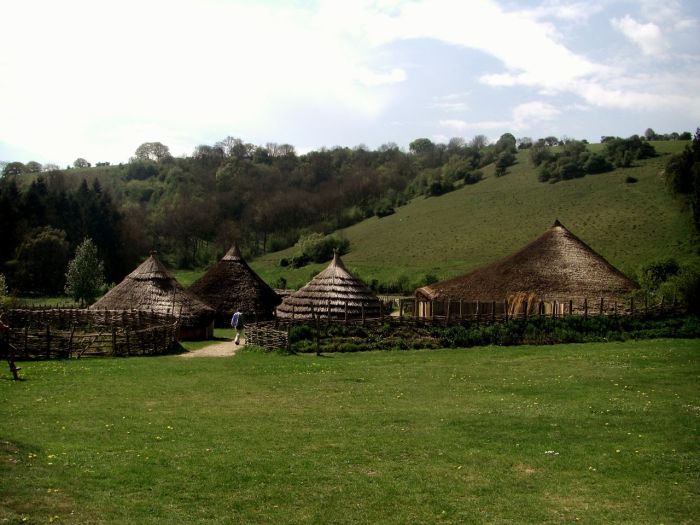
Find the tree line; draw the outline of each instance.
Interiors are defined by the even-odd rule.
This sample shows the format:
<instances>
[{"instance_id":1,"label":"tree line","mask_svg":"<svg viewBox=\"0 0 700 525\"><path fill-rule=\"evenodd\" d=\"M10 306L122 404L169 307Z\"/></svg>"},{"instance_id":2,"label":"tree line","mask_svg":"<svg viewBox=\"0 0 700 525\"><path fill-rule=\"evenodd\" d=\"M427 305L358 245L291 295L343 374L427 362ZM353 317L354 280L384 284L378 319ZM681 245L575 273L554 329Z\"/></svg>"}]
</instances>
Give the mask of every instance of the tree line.
<instances>
[{"instance_id":1,"label":"tree line","mask_svg":"<svg viewBox=\"0 0 700 525\"><path fill-rule=\"evenodd\" d=\"M92 239L103 261L106 282L118 282L154 249L174 268L201 267L214 261L235 238L248 256L286 248L311 235L324 235L375 215L381 217L392 214L397 207L418 196L432 197L481 180L484 167L493 163L496 177L506 175L519 150L529 150L535 166L555 166L561 179L568 178L570 158L589 169L601 160L587 151L584 142L548 137L535 141L505 133L493 144L482 134L470 140L454 138L445 143L436 143L425 137L412 141L407 152L390 142L373 151L363 146L326 148L300 155L288 144L254 145L230 136L212 145L199 145L190 156L173 157L166 145L155 141L140 145L128 163L111 166L107 163L92 164L80 157L70 169L62 170L33 163L5 163L0 181L0 222L4 229L0 241L0 274L5 274L8 288L17 292L56 293L63 291L68 263L85 239Z\"/></svg>"}]
</instances>

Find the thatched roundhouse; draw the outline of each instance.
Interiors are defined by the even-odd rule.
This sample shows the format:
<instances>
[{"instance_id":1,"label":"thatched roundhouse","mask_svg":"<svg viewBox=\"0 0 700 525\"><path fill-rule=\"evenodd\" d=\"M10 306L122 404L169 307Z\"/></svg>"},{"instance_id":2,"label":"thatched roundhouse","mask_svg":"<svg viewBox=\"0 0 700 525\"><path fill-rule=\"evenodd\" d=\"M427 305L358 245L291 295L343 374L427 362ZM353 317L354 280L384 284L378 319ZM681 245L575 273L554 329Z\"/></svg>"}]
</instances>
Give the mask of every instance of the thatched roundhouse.
<instances>
[{"instance_id":1,"label":"thatched roundhouse","mask_svg":"<svg viewBox=\"0 0 700 525\"><path fill-rule=\"evenodd\" d=\"M353 318L361 318L364 314L366 318L378 317L380 313L380 303L378 298L366 285L347 270L337 252L328 267L318 274L304 287L286 297L277 309L277 315L281 318L310 319L314 314L323 318L331 317L336 319Z\"/></svg>"},{"instance_id":2,"label":"thatched roundhouse","mask_svg":"<svg viewBox=\"0 0 700 525\"><path fill-rule=\"evenodd\" d=\"M187 292L175 279L153 254L148 258L121 282L90 307L92 309L123 310L140 310L159 313L165 313L181 317L180 339L205 339L213 336L214 309Z\"/></svg>"},{"instance_id":3,"label":"thatched roundhouse","mask_svg":"<svg viewBox=\"0 0 700 525\"><path fill-rule=\"evenodd\" d=\"M537 301L558 301L563 304L572 301L597 301L603 298L608 302L621 301L638 286L572 233L557 220L545 233L515 253L489 265L475 270L468 274L423 287L416 291L416 300L426 302L440 302L479 301L484 303L508 301L511 305L525 301L532 305Z\"/></svg>"},{"instance_id":4,"label":"thatched roundhouse","mask_svg":"<svg viewBox=\"0 0 700 525\"><path fill-rule=\"evenodd\" d=\"M211 268L188 288L189 292L208 304L216 310L216 326L228 326L232 314L237 310L243 313L246 320L250 322L256 320L268 320L273 318L275 307L280 304L281 299L274 290L267 285L248 265L242 257L238 248L235 244L217 264Z\"/></svg>"}]
</instances>

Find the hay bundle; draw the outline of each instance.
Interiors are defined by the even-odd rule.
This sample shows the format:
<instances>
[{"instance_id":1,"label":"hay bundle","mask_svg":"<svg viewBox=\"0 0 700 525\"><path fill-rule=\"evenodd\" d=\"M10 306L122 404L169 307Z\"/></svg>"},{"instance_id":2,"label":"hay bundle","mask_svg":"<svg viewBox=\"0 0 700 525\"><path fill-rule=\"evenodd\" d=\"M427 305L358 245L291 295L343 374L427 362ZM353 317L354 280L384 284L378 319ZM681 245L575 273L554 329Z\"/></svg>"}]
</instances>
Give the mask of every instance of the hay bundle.
<instances>
[{"instance_id":1,"label":"hay bundle","mask_svg":"<svg viewBox=\"0 0 700 525\"><path fill-rule=\"evenodd\" d=\"M588 298L620 299L635 290L638 286L567 229L557 220L544 234L513 254L490 265L478 269L464 276L454 278L421 288L415 292L418 299L435 301L458 300L501 301L516 294L522 294L544 301L565 301Z\"/></svg>"},{"instance_id":2,"label":"hay bundle","mask_svg":"<svg viewBox=\"0 0 700 525\"><path fill-rule=\"evenodd\" d=\"M348 271L337 253L335 253L333 260L328 267L317 275L304 287L285 298L282 303L277 309L277 315L282 318L292 318L307 319L315 315L343 319L347 313L348 318L359 318L363 315L368 318L378 317L380 313L380 305L379 300L376 296L367 286Z\"/></svg>"},{"instance_id":3,"label":"hay bundle","mask_svg":"<svg viewBox=\"0 0 700 525\"><path fill-rule=\"evenodd\" d=\"M244 313L245 317L250 321L257 319L268 320L273 317L275 307L281 302L281 298L251 269L242 257L238 248L235 244L225 255L222 259L189 287L188 291L204 302L208 304L216 310L216 321L218 325L227 325L233 312L237 310Z\"/></svg>"}]
</instances>

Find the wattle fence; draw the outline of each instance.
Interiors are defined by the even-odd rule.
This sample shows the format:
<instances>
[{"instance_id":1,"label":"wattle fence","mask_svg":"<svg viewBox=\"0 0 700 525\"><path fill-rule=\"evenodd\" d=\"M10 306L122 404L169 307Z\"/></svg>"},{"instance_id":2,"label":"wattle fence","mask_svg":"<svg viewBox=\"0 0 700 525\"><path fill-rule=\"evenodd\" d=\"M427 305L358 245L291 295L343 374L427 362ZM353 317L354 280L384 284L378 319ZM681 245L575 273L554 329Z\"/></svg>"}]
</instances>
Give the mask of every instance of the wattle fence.
<instances>
[{"instance_id":1,"label":"wattle fence","mask_svg":"<svg viewBox=\"0 0 700 525\"><path fill-rule=\"evenodd\" d=\"M14 309L0 312L0 317L10 328L7 338L7 356L18 360L35 359L77 358L91 356L112 356L155 355L167 353L179 339L179 321L173 316L143 311L92 310L86 309L52 309Z\"/></svg>"},{"instance_id":2,"label":"wattle fence","mask_svg":"<svg viewBox=\"0 0 700 525\"><path fill-rule=\"evenodd\" d=\"M317 328L333 325L361 325L370 327L385 324L396 326L445 326L474 323L485 324L549 317L554 319L569 316L628 316L643 317L667 315L681 311L675 299L669 300L662 297L654 300L646 297L619 302L603 298L593 299L588 298L564 301L541 301L529 296L522 296L510 301L424 301L409 297L382 296L381 301L382 305L380 317L350 318L346 315L334 316L331 311L320 308L315 311L312 318L299 318L251 323L245 326L246 343L270 350L290 349L290 332L293 327L305 324Z\"/></svg>"}]
</instances>

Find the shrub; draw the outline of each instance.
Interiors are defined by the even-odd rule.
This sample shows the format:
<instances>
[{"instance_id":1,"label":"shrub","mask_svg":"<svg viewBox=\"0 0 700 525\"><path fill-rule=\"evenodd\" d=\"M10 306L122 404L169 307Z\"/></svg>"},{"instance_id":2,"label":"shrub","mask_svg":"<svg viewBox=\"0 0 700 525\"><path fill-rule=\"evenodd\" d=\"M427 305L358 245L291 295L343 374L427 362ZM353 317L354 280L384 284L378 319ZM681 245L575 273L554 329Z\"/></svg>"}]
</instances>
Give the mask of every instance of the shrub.
<instances>
[{"instance_id":1,"label":"shrub","mask_svg":"<svg viewBox=\"0 0 700 525\"><path fill-rule=\"evenodd\" d=\"M299 239L297 247L306 261L302 266L311 262L321 263L330 260L333 256L334 250L338 250L341 254L346 253L349 247L349 241L345 238L340 238L332 236L327 236L321 233L311 233ZM294 257L292 261L292 267L301 267L299 266L294 266ZM300 263L305 261L301 258Z\"/></svg>"},{"instance_id":2,"label":"shrub","mask_svg":"<svg viewBox=\"0 0 700 525\"><path fill-rule=\"evenodd\" d=\"M641 266L638 272L638 279L640 284L643 289L653 293L657 291L661 285L671 277L677 275L680 270L679 264L673 259L669 258L664 260L656 261Z\"/></svg>"}]
</instances>

